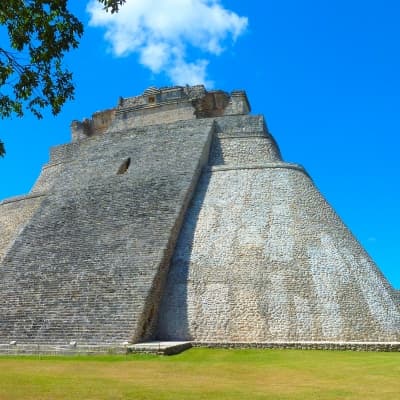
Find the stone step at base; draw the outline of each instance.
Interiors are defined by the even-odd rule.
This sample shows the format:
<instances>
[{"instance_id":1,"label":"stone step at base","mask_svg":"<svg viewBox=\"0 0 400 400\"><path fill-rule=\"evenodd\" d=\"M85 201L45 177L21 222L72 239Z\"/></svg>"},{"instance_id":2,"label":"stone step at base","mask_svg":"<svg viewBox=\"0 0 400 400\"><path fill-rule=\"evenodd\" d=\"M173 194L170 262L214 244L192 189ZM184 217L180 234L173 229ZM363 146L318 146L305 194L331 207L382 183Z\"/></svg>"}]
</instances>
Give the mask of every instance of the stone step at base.
<instances>
[{"instance_id":1,"label":"stone step at base","mask_svg":"<svg viewBox=\"0 0 400 400\"><path fill-rule=\"evenodd\" d=\"M194 341L190 343L194 347L229 349L289 349L312 350L326 350L349 351L366 351L389 352L400 352L400 342L390 342L386 341L378 342L337 341L287 341L265 342L228 342Z\"/></svg>"},{"instance_id":2,"label":"stone step at base","mask_svg":"<svg viewBox=\"0 0 400 400\"><path fill-rule=\"evenodd\" d=\"M154 341L132 344L100 344L94 345L73 343L64 345L35 343L28 344L15 342L17 343L0 344L0 355L66 355L81 354L85 355L96 354L121 354L140 353L160 355L172 355L180 353L192 347L232 349L287 349L320 350L357 351L400 352L400 342L340 342L318 341L268 342L207 342L169 341Z\"/></svg>"},{"instance_id":3,"label":"stone step at base","mask_svg":"<svg viewBox=\"0 0 400 400\"><path fill-rule=\"evenodd\" d=\"M134 353L145 353L149 354L170 355L178 354L192 347L191 342L180 341L175 342L167 341L154 341L150 342L137 343L132 345L127 346L128 350Z\"/></svg>"},{"instance_id":4,"label":"stone step at base","mask_svg":"<svg viewBox=\"0 0 400 400\"><path fill-rule=\"evenodd\" d=\"M71 344L62 344L64 345L35 343L28 344L15 342L6 344L0 344L0 355L65 355L84 354L88 355L93 354L121 354L140 353L160 355L172 355L180 353L192 347L191 342L166 342L155 341L133 344L125 344L121 345L115 344L88 345L71 342Z\"/></svg>"},{"instance_id":5,"label":"stone step at base","mask_svg":"<svg viewBox=\"0 0 400 400\"><path fill-rule=\"evenodd\" d=\"M69 355L80 354L84 355L105 354L128 354L129 352L127 346L110 344L98 345L60 345L38 344L0 344L0 355Z\"/></svg>"}]
</instances>

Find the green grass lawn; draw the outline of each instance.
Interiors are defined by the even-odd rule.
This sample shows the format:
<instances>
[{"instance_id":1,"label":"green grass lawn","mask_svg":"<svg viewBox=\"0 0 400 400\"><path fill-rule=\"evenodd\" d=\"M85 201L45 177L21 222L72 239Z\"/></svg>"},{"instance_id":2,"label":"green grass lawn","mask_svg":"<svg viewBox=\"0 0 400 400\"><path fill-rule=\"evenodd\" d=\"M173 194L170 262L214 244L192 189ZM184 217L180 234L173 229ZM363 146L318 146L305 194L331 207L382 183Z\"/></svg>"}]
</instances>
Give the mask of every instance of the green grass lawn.
<instances>
[{"instance_id":1,"label":"green grass lawn","mask_svg":"<svg viewBox=\"0 0 400 400\"><path fill-rule=\"evenodd\" d=\"M400 353L281 350L225 350L193 349L179 355L170 357L136 355L120 356L0 357L0 400L36 399L47 400L72 399L133 399L137 400L192 399L272 399L277 400L296 399L367 399L400 400Z\"/></svg>"}]
</instances>

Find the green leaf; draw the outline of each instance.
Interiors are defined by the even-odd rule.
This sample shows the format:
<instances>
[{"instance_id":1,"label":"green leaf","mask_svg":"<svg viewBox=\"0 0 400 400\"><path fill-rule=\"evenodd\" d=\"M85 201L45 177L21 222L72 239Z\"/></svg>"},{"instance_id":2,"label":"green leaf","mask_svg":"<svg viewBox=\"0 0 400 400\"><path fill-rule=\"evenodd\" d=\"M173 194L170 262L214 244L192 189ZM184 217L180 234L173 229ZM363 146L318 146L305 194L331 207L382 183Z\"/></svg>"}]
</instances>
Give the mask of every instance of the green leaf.
<instances>
[{"instance_id":1,"label":"green leaf","mask_svg":"<svg viewBox=\"0 0 400 400\"><path fill-rule=\"evenodd\" d=\"M6 153L4 145L2 141L0 139L0 157L4 157L5 153Z\"/></svg>"}]
</instances>

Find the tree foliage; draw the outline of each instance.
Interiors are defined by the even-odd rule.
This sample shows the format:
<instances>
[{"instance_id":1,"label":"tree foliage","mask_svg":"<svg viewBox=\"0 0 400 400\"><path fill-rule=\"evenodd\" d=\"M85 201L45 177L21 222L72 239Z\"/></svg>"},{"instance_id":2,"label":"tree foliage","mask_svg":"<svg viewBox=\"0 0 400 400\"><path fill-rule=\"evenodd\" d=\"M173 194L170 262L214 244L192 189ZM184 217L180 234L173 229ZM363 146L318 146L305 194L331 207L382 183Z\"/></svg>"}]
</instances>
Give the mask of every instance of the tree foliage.
<instances>
[{"instance_id":1,"label":"tree foliage","mask_svg":"<svg viewBox=\"0 0 400 400\"><path fill-rule=\"evenodd\" d=\"M120 7L121 6L127 1L125 0L97 0L101 3L104 4L104 8L107 12L108 11L110 10L112 14L113 13L118 12Z\"/></svg>"},{"instance_id":2,"label":"tree foliage","mask_svg":"<svg viewBox=\"0 0 400 400\"><path fill-rule=\"evenodd\" d=\"M4 43L3 38L0 47L0 117L5 118L15 115L19 117L23 116L25 111L31 112L38 118L42 118L42 110L49 107L54 115L58 114L66 101L73 99L74 93L72 74L63 64L63 59L66 53L78 46L79 40L83 33L83 24L67 9L67 0L2 0L0 4L0 25L5 31L3 36L8 39L8 43ZM105 11L116 13L126 0L98 0L104 7ZM4 144L0 140L0 156L5 155Z\"/></svg>"}]
</instances>

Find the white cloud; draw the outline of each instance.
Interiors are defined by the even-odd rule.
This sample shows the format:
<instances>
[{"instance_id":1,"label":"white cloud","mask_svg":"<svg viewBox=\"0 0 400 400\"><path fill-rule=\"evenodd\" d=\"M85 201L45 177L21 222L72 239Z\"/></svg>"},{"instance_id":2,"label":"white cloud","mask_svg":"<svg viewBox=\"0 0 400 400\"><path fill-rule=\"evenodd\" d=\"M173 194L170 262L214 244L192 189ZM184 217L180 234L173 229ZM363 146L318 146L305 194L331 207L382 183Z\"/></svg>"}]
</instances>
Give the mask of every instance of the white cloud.
<instances>
[{"instance_id":1,"label":"white cloud","mask_svg":"<svg viewBox=\"0 0 400 400\"><path fill-rule=\"evenodd\" d=\"M163 66L168 64L170 58L170 54L168 46L164 43L148 43L148 45L142 48L140 54L140 62L144 65L148 66L152 71L158 73L163 67Z\"/></svg>"},{"instance_id":2,"label":"white cloud","mask_svg":"<svg viewBox=\"0 0 400 400\"><path fill-rule=\"evenodd\" d=\"M208 54L220 55L229 41L234 42L246 29L248 21L246 17L242 17L231 11L224 8L219 0L128 0L117 14L106 13L97 0L90 0L87 9L90 15L90 25L94 27L102 27L106 29L105 38L110 44L112 52L119 57L126 56L133 53L138 53L140 63L148 68L154 73L165 72L174 84L188 84L203 83L207 85L213 84L207 78L206 68L209 62L205 58ZM190 59L190 47L201 51L203 55L201 59Z\"/></svg>"},{"instance_id":3,"label":"white cloud","mask_svg":"<svg viewBox=\"0 0 400 400\"><path fill-rule=\"evenodd\" d=\"M167 73L169 77L174 84L181 85L189 84L190 85L200 84L204 84L208 87L213 87L213 82L206 79L206 68L208 64L208 60L198 60L194 63L190 63L182 60L175 62L172 67L167 70Z\"/></svg>"}]
</instances>

